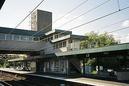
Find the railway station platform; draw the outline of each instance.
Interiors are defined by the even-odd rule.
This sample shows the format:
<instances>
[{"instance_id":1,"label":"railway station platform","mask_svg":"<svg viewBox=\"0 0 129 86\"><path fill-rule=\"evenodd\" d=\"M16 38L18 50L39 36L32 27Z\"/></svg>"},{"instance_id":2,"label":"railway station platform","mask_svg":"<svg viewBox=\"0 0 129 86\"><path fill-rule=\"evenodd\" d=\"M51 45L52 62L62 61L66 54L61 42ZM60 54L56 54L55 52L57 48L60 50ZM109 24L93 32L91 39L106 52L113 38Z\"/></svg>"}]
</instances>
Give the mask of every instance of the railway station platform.
<instances>
[{"instance_id":1,"label":"railway station platform","mask_svg":"<svg viewBox=\"0 0 129 86\"><path fill-rule=\"evenodd\" d=\"M83 77L75 78L71 78L59 77L46 75L36 74L32 71L21 71L15 70L11 68L0 68L0 71L3 72L14 73L18 74L22 74L36 77L45 78L59 80L63 81L68 82L76 83L89 85L92 86L129 86L129 84L125 83L118 82L112 81L101 80L88 78Z\"/></svg>"}]
</instances>

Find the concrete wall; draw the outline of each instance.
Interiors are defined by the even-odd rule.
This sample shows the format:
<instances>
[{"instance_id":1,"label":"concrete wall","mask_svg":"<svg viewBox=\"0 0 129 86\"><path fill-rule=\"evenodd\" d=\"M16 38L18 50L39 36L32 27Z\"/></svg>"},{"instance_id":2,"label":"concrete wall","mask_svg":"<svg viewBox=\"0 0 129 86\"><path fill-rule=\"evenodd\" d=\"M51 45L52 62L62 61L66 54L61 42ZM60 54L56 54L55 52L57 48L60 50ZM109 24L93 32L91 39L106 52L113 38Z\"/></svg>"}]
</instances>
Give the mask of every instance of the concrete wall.
<instances>
[{"instance_id":1,"label":"concrete wall","mask_svg":"<svg viewBox=\"0 0 129 86\"><path fill-rule=\"evenodd\" d=\"M67 49L68 47L68 51L75 50L79 50L80 48L80 40L74 39L72 43L70 44L68 44Z\"/></svg>"},{"instance_id":2,"label":"concrete wall","mask_svg":"<svg viewBox=\"0 0 129 86\"><path fill-rule=\"evenodd\" d=\"M47 54L59 52L65 52L75 50L79 50L80 48L80 40L74 39L72 43L68 43L68 39L66 42L66 47L63 47L55 49L54 48L53 44L49 42L47 42L43 45L46 46L44 48L45 54Z\"/></svg>"},{"instance_id":3,"label":"concrete wall","mask_svg":"<svg viewBox=\"0 0 129 86\"><path fill-rule=\"evenodd\" d=\"M40 41L42 42L34 41L21 41L7 40L0 40L0 50L7 50L11 51L9 50L14 51L37 51L44 50L42 51L46 54L49 54L59 52L65 52L73 50L79 50L80 48L80 41L78 40L73 40L73 42L72 43L68 43L68 41L67 39L66 47L62 47L57 49L54 49L54 47L52 43L48 42Z\"/></svg>"},{"instance_id":4,"label":"concrete wall","mask_svg":"<svg viewBox=\"0 0 129 86\"><path fill-rule=\"evenodd\" d=\"M47 32L52 30L52 13L47 11L37 10L31 15L31 29L35 31L40 31L42 28L44 32Z\"/></svg>"},{"instance_id":5,"label":"concrete wall","mask_svg":"<svg viewBox=\"0 0 129 86\"><path fill-rule=\"evenodd\" d=\"M47 43L44 43L44 47L43 47L45 55L46 54L50 54L55 52L53 45L49 42L45 42Z\"/></svg>"},{"instance_id":6,"label":"concrete wall","mask_svg":"<svg viewBox=\"0 0 129 86\"><path fill-rule=\"evenodd\" d=\"M0 40L0 50L5 50L18 51L38 51L44 48L44 46L42 42L34 41L21 41L7 40Z\"/></svg>"}]
</instances>

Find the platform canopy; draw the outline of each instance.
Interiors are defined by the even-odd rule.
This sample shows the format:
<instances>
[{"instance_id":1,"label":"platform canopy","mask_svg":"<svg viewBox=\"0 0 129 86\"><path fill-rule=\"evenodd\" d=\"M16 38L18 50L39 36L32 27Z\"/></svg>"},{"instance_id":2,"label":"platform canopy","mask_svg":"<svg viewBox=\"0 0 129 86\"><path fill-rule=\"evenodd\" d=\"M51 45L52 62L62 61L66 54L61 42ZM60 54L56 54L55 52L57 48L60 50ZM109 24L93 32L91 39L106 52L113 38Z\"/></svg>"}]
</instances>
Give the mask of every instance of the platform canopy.
<instances>
[{"instance_id":1,"label":"platform canopy","mask_svg":"<svg viewBox=\"0 0 129 86\"><path fill-rule=\"evenodd\" d=\"M109 46L108 46L97 48L86 49L80 50L70 51L68 52L56 53L56 56L65 56L74 55L85 54L96 53L105 52L109 52L118 51L129 50L129 43L122 43L124 44L120 44Z\"/></svg>"}]
</instances>

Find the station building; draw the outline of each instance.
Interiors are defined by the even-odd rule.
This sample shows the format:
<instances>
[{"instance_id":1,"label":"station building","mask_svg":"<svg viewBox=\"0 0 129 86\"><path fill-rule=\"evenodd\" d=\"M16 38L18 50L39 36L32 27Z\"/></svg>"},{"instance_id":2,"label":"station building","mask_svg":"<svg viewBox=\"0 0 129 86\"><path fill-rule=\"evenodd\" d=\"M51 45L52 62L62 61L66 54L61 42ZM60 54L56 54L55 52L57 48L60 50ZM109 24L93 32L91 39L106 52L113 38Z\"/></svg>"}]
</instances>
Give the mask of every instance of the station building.
<instances>
[{"instance_id":1,"label":"station building","mask_svg":"<svg viewBox=\"0 0 129 86\"><path fill-rule=\"evenodd\" d=\"M1 57L3 53L4 54L9 54L5 56L11 56L11 54L27 54L27 59L26 57L23 61L23 58L21 63L19 60L21 59L14 59L9 60L10 62L13 61L18 62L17 65L15 63L15 67L19 66L22 67L27 67L26 70L29 70L34 69L35 71L46 72L52 72L66 74L68 69L67 66L68 66L68 62L67 59L54 59L50 61L42 59L43 58L47 58L49 57L56 58L56 57L55 53L60 52L66 52L76 50L80 50L80 42L85 39L85 36L76 35L72 34L72 31L69 31L57 29L52 30L52 13L50 12L39 10L37 10L32 14L31 19L31 24L32 30L26 30L11 28L4 27L0 27L0 47ZM30 65L31 67L33 63L33 68L30 68Z\"/></svg>"},{"instance_id":2,"label":"station building","mask_svg":"<svg viewBox=\"0 0 129 86\"><path fill-rule=\"evenodd\" d=\"M102 47L101 48L97 48L87 49L81 50L80 44L82 40L86 39L88 37L77 35L72 34L72 31L61 30L57 29L52 30L52 14L53 13L40 10L38 10L32 14L31 21L32 30L24 30L12 28L0 27L0 54L7 54L10 56L12 56L8 54L27 54L26 58L18 58L10 59L9 61L11 66L12 66L19 70L35 71L44 74L51 74L65 76L81 76L105 78L119 80L129 80L129 78L125 76L129 76L129 43Z\"/></svg>"}]
</instances>

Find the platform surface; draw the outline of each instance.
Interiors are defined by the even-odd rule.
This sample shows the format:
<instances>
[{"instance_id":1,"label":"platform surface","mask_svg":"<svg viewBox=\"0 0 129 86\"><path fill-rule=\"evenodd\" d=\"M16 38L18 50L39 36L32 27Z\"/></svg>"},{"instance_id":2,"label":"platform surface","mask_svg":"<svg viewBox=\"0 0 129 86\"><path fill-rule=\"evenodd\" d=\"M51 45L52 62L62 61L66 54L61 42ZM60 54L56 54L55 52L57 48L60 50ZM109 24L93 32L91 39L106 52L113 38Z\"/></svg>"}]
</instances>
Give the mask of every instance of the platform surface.
<instances>
[{"instance_id":1,"label":"platform surface","mask_svg":"<svg viewBox=\"0 0 129 86\"><path fill-rule=\"evenodd\" d=\"M10 72L13 73L24 74L34 76L40 77L53 79L66 81L78 83L90 85L97 86L129 86L129 84L117 82L112 81L108 81L95 79L87 78L83 77L77 78L72 78L58 77L46 75L33 74L33 71L27 72L29 71L21 71L15 70L11 68L12 69L8 68L0 68L0 71Z\"/></svg>"},{"instance_id":2,"label":"platform surface","mask_svg":"<svg viewBox=\"0 0 129 86\"><path fill-rule=\"evenodd\" d=\"M0 71L2 71L14 73L21 74L25 74L34 73L34 71L22 71L16 70L12 68L0 68Z\"/></svg>"}]
</instances>

